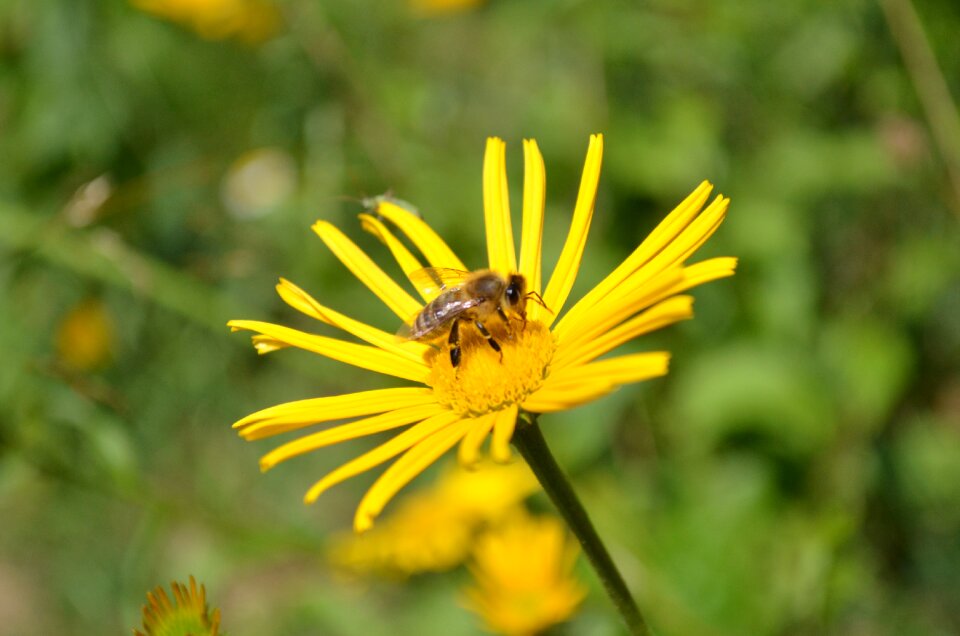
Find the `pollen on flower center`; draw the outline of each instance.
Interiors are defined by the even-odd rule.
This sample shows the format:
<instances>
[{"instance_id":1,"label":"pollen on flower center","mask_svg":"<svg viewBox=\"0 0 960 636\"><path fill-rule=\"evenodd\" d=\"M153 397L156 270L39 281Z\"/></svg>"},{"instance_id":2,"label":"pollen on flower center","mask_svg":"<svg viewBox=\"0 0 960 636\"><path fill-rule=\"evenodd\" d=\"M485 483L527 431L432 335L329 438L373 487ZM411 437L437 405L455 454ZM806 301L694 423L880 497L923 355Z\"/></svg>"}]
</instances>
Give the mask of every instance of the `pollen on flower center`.
<instances>
[{"instance_id":1,"label":"pollen on flower center","mask_svg":"<svg viewBox=\"0 0 960 636\"><path fill-rule=\"evenodd\" d=\"M555 350L554 337L545 325L537 321L528 321L524 328L520 323L511 321L510 326L498 325L487 325L502 350L502 358L475 328L467 324L461 325L461 361L457 368L452 367L449 353L450 345L445 343L439 349L430 351L425 358L430 370L427 382L434 390L438 401L463 414L478 415L522 403L525 398L541 386Z\"/></svg>"}]
</instances>

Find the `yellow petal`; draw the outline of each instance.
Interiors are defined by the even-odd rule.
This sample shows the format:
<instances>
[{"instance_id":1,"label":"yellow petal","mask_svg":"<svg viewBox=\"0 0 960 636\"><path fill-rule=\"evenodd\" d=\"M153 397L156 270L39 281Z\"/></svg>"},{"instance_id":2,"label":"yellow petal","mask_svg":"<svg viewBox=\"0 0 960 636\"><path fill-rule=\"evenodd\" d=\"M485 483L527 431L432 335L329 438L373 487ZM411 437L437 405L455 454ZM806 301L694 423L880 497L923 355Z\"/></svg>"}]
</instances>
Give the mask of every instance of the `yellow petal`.
<instances>
[{"instance_id":1,"label":"yellow petal","mask_svg":"<svg viewBox=\"0 0 960 636\"><path fill-rule=\"evenodd\" d=\"M306 292L291 282L281 278L276 288L278 293L285 302L299 311L324 323L341 329L372 345L410 360L415 363L423 363L423 356L431 347L420 342L398 340L396 336L353 319L322 305Z\"/></svg>"},{"instance_id":2,"label":"yellow petal","mask_svg":"<svg viewBox=\"0 0 960 636\"><path fill-rule=\"evenodd\" d=\"M355 244L334 226L326 221L317 221L312 228L341 262L365 285L375 294L396 314L405 322L420 311L422 304L418 302L405 291L381 269Z\"/></svg>"},{"instance_id":3,"label":"yellow petal","mask_svg":"<svg viewBox=\"0 0 960 636\"><path fill-rule=\"evenodd\" d=\"M497 411L493 429L494 430L491 445L491 455L494 461L500 463L505 463L509 461L511 457L511 453L509 445L515 428L518 410L517 405L512 407Z\"/></svg>"},{"instance_id":4,"label":"yellow petal","mask_svg":"<svg viewBox=\"0 0 960 636\"><path fill-rule=\"evenodd\" d=\"M422 269L423 265L393 234L381 221L368 214L360 214L361 223L364 230L374 235L389 248L404 273L408 275L412 272ZM421 294L425 300L429 300L426 295Z\"/></svg>"},{"instance_id":5,"label":"yellow petal","mask_svg":"<svg viewBox=\"0 0 960 636\"><path fill-rule=\"evenodd\" d=\"M735 272L739 260L735 257L717 257L688 266L684 268L684 279L676 291L683 291L713 280L732 276Z\"/></svg>"},{"instance_id":6,"label":"yellow petal","mask_svg":"<svg viewBox=\"0 0 960 636\"><path fill-rule=\"evenodd\" d=\"M625 355L587 364L558 369L545 381L543 387L548 389L552 384L560 385L576 379L589 383L602 382L618 385L630 383L665 375L668 369L669 354L665 352L650 352Z\"/></svg>"},{"instance_id":7,"label":"yellow petal","mask_svg":"<svg viewBox=\"0 0 960 636\"><path fill-rule=\"evenodd\" d=\"M483 176L483 192L487 245L490 268L502 273L516 272L515 246L513 240L505 162L505 144L500 138L488 138L484 159Z\"/></svg>"},{"instance_id":8,"label":"yellow petal","mask_svg":"<svg viewBox=\"0 0 960 636\"><path fill-rule=\"evenodd\" d=\"M569 233L556 266L552 274L543 296L545 303L552 310L543 319L549 326L560 312L568 296L576 278L580 264L593 214L602 163L603 137L598 134L591 137Z\"/></svg>"},{"instance_id":9,"label":"yellow petal","mask_svg":"<svg viewBox=\"0 0 960 636\"><path fill-rule=\"evenodd\" d=\"M257 332L290 345L359 367L377 372L418 382L425 382L429 370L422 361L418 363L394 353L375 347L347 342L332 338L307 333L286 327L258 321L234 320L227 324L235 331L243 329Z\"/></svg>"},{"instance_id":10,"label":"yellow petal","mask_svg":"<svg viewBox=\"0 0 960 636\"><path fill-rule=\"evenodd\" d=\"M464 270L468 269L440 237L433 230L430 226L421 219L400 207L387 201L383 201L378 205L377 212L403 232L420 251L427 260L431 266Z\"/></svg>"},{"instance_id":11,"label":"yellow petal","mask_svg":"<svg viewBox=\"0 0 960 636\"><path fill-rule=\"evenodd\" d=\"M619 288L596 305L594 309L596 313L604 314L608 311L614 312L623 306L633 305L639 309L643 306L649 306L666 298L710 281L732 276L736 270L737 259L733 257L719 257L681 268L681 277L665 288L660 284L661 280L672 276L671 272L675 271L675 266L657 275L653 280L644 282L639 275L630 278Z\"/></svg>"},{"instance_id":12,"label":"yellow petal","mask_svg":"<svg viewBox=\"0 0 960 636\"><path fill-rule=\"evenodd\" d=\"M265 471L290 458L341 442L378 433L423 420L448 410L437 404L422 405L394 410L348 423L302 437L280 446L262 457L260 461L260 470Z\"/></svg>"},{"instance_id":13,"label":"yellow petal","mask_svg":"<svg viewBox=\"0 0 960 636\"><path fill-rule=\"evenodd\" d=\"M596 286L575 305L557 325L559 327L567 320L573 321L619 285L659 252L681 232L699 212L710 193L713 187L708 181L704 181L666 217L658 225L634 251L631 255L620 264L615 270Z\"/></svg>"},{"instance_id":14,"label":"yellow petal","mask_svg":"<svg viewBox=\"0 0 960 636\"><path fill-rule=\"evenodd\" d=\"M664 352L654 352L628 355L583 365L561 369L550 375L539 390L527 398L522 407L526 411L534 413L542 413L565 410L590 402L615 390L621 385L665 375L668 369L669 354Z\"/></svg>"},{"instance_id":15,"label":"yellow petal","mask_svg":"<svg viewBox=\"0 0 960 636\"><path fill-rule=\"evenodd\" d=\"M236 422L233 426L244 439L252 440L324 422L434 404L437 400L431 389L423 387L402 387L367 391L341 395L307 399L277 405L251 414Z\"/></svg>"},{"instance_id":16,"label":"yellow petal","mask_svg":"<svg viewBox=\"0 0 960 636\"><path fill-rule=\"evenodd\" d=\"M259 335L254 335L251 339L254 347L259 355L263 355L287 348L289 348L289 344L267 336Z\"/></svg>"},{"instance_id":17,"label":"yellow petal","mask_svg":"<svg viewBox=\"0 0 960 636\"><path fill-rule=\"evenodd\" d=\"M719 196L673 240L652 258L641 266L590 308L588 313L595 313L602 303L620 298L665 271L681 264L695 252L713 234L723 221L730 200Z\"/></svg>"},{"instance_id":18,"label":"yellow petal","mask_svg":"<svg viewBox=\"0 0 960 636\"><path fill-rule=\"evenodd\" d=\"M472 421L468 419L456 422L448 426L443 430L427 437L414 446L388 468L376 481L364 496L357 509L354 524L355 531L362 532L370 528L375 517L379 515L386 503L401 489L457 443L470 428Z\"/></svg>"},{"instance_id":19,"label":"yellow petal","mask_svg":"<svg viewBox=\"0 0 960 636\"><path fill-rule=\"evenodd\" d=\"M494 413L487 413L472 420L472 424L469 430L462 440L459 448L458 459L461 465L470 468L476 465L478 460L480 447L493 427L495 418Z\"/></svg>"},{"instance_id":20,"label":"yellow petal","mask_svg":"<svg viewBox=\"0 0 960 636\"><path fill-rule=\"evenodd\" d=\"M546 383L521 405L524 410L533 413L544 413L567 410L595 400L615 390L618 386L602 381L585 381L581 379L575 379L561 382Z\"/></svg>"},{"instance_id":21,"label":"yellow petal","mask_svg":"<svg viewBox=\"0 0 960 636\"><path fill-rule=\"evenodd\" d=\"M589 314L582 314L576 322L566 321L554 329L558 342L558 355L565 349L575 347L582 342L587 342L601 335L636 313L648 307L673 292L683 280L683 269L676 267L660 273L652 279L647 281L636 280L637 284L633 285L633 279L623 283L624 289L610 294L595 305Z\"/></svg>"},{"instance_id":22,"label":"yellow petal","mask_svg":"<svg viewBox=\"0 0 960 636\"><path fill-rule=\"evenodd\" d=\"M542 241L546 183L544 161L535 140L524 140L525 173L524 184L522 230L519 271L526 277L528 290L541 293ZM527 311L530 320L537 320L543 308L535 303L529 303Z\"/></svg>"},{"instance_id":23,"label":"yellow petal","mask_svg":"<svg viewBox=\"0 0 960 636\"><path fill-rule=\"evenodd\" d=\"M705 210L690 223L678 237L671 242L645 265L642 269L658 271L684 262L710 238L723 222L729 205L729 199L718 195Z\"/></svg>"},{"instance_id":24,"label":"yellow petal","mask_svg":"<svg viewBox=\"0 0 960 636\"><path fill-rule=\"evenodd\" d=\"M303 500L307 503L312 503L327 489L347 479L372 468L407 450L422 441L436 434L461 419L460 414L446 411L421 422L395 436L388 441L336 469L321 479L310 488Z\"/></svg>"},{"instance_id":25,"label":"yellow petal","mask_svg":"<svg viewBox=\"0 0 960 636\"><path fill-rule=\"evenodd\" d=\"M652 280L645 280L641 271L630 277L616 290L610 293L594 307L595 313L603 314L625 304L637 304L638 299L645 299L648 306L665 298L690 289L701 284L733 275L737 264L737 259L733 257L718 257L682 268L680 278L675 280L671 285L663 287L661 283L665 280L672 278L677 266L673 264L667 269L656 274Z\"/></svg>"},{"instance_id":26,"label":"yellow petal","mask_svg":"<svg viewBox=\"0 0 960 636\"><path fill-rule=\"evenodd\" d=\"M646 268L642 269L622 282L620 286L595 303L589 313L581 313L569 321L566 316L554 329L558 339L557 358L563 358L570 350L601 336L624 320L641 310L674 295L704 283L733 275L737 262L735 257L719 257L681 268L673 264L668 269L655 273L651 279L645 278Z\"/></svg>"},{"instance_id":27,"label":"yellow petal","mask_svg":"<svg viewBox=\"0 0 960 636\"><path fill-rule=\"evenodd\" d=\"M673 296L651 307L651 308L597 337L584 340L578 340L576 344L558 350L553 362L558 367L574 366L588 362L639 336L693 316L693 296Z\"/></svg>"}]
</instances>

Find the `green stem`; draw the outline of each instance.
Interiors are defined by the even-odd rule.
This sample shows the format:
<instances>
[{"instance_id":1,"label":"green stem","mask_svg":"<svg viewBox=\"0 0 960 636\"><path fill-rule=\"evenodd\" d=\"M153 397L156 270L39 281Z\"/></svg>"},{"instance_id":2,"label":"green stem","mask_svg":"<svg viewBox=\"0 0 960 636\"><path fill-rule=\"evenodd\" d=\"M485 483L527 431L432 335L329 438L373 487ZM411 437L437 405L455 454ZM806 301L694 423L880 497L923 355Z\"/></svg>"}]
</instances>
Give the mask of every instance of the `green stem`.
<instances>
[{"instance_id":1,"label":"green stem","mask_svg":"<svg viewBox=\"0 0 960 636\"><path fill-rule=\"evenodd\" d=\"M627 587L564 472L558 464L549 449L536 421L536 415L524 414L518 421L512 442L527 462L547 494L579 541L587 557L603 584L609 596L634 636L649 634L643 618Z\"/></svg>"}]
</instances>

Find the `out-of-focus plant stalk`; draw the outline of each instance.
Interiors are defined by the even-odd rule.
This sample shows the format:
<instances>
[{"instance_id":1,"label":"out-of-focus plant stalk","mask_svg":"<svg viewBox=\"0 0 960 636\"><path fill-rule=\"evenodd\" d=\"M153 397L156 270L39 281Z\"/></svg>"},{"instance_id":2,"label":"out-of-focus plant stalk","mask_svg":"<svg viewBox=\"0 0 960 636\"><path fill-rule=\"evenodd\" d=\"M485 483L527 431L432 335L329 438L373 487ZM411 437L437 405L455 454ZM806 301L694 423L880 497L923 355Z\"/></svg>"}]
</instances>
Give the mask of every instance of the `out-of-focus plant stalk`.
<instances>
[{"instance_id":1,"label":"out-of-focus plant stalk","mask_svg":"<svg viewBox=\"0 0 960 636\"><path fill-rule=\"evenodd\" d=\"M912 81L923 108L935 142L943 159L954 194L954 212L960 216L960 116L925 32L919 16L910 0L878 0L903 59L905 67Z\"/></svg>"}]
</instances>

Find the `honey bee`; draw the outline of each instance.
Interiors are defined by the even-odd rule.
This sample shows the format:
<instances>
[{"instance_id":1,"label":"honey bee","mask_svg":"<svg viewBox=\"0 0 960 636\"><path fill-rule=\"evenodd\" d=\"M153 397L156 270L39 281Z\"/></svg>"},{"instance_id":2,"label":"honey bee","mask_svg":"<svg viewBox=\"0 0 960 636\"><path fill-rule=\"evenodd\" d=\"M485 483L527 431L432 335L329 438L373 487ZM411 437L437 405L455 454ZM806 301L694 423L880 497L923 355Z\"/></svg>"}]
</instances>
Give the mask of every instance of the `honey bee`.
<instances>
[{"instance_id":1,"label":"honey bee","mask_svg":"<svg viewBox=\"0 0 960 636\"><path fill-rule=\"evenodd\" d=\"M542 299L535 291L527 292L525 278L519 272L504 276L490 270L480 270L472 272L443 268L425 268L411 273L410 278L427 296L440 291L413 319L411 325L401 328L401 335L411 340L432 340L440 337L449 329L447 340L450 346L450 359L453 367L457 368L461 360L460 335L460 322L471 323L502 358L502 349L484 323L495 314L509 327L508 311L520 317L525 326L526 320L526 302L531 296L542 305Z\"/></svg>"}]
</instances>

